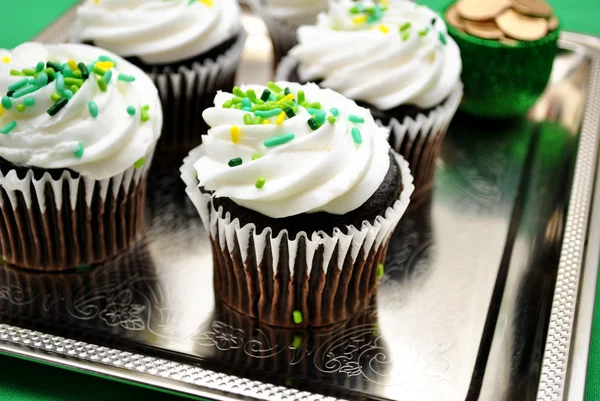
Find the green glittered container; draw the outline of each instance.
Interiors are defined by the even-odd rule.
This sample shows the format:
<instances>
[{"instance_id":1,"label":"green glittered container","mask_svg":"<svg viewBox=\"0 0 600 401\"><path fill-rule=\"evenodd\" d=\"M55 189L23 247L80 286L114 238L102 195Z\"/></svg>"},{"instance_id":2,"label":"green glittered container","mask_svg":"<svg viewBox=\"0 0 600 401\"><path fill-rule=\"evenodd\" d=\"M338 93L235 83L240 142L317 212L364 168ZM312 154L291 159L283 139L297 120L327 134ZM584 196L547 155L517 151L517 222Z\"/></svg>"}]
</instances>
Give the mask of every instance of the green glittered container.
<instances>
[{"instance_id":1,"label":"green glittered container","mask_svg":"<svg viewBox=\"0 0 600 401\"><path fill-rule=\"evenodd\" d=\"M536 41L519 42L515 45L508 45L492 40L482 39L458 30L447 23L449 34L453 37L460 49L463 65L462 80L464 84L464 96L459 110L481 117L494 118L507 118L524 114L533 107L547 86L556 53L560 27Z\"/></svg>"}]
</instances>

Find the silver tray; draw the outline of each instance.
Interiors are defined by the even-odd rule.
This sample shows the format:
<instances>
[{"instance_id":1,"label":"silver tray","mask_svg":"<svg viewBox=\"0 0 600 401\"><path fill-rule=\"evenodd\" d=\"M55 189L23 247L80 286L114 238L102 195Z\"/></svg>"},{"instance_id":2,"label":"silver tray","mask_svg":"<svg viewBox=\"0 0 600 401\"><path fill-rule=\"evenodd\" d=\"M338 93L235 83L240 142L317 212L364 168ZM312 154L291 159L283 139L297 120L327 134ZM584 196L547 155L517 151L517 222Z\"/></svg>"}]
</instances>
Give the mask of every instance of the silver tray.
<instances>
[{"instance_id":1,"label":"silver tray","mask_svg":"<svg viewBox=\"0 0 600 401\"><path fill-rule=\"evenodd\" d=\"M364 313L343 324L319 330L283 330L262 325L227 308L213 297L211 249L199 218L184 193L178 170L183 155L166 156L154 163L149 187L147 236L138 246L111 262L88 271L63 274L38 274L0 265L0 352L164 390L217 400L266 399L295 400L358 399L409 401L432 400L546 400L583 399L600 241L600 194L595 179L600 121L600 39L565 32L548 91L527 118L506 122L477 121L458 114L451 127L438 162L433 196L404 216L390 245L385 274L376 299ZM250 34L238 81L266 82L270 75L270 47L264 26L255 16L244 14L244 23ZM64 42L73 17L72 9L36 39L48 42Z\"/></svg>"}]
</instances>

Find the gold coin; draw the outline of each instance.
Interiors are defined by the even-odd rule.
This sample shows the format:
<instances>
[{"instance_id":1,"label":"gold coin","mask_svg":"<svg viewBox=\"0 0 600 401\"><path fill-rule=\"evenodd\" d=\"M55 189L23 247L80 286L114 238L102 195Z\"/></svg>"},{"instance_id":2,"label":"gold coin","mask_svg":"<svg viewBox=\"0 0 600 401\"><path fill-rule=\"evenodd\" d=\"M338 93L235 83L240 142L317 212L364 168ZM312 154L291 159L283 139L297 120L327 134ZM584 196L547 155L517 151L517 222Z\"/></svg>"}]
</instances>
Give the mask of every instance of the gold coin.
<instances>
[{"instance_id":1,"label":"gold coin","mask_svg":"<svg viewBox=\"0 0 600 401\"><path fill-rule=\"evenodd\" d=\"M470 21L466 20L465 23L466 28L466 32L472 35L485 39L489 39L494 40L502 38L504 34L498 27L494 20L480 22L474 21Z\"/></svg>"},{"instance_id":2,"label":"gold coin","mask_svg":"<svg viewBox=\"0 0 600 401\"><path fill-rule=\"evenodd\" d=\"M459 0L456 4L458 13L462 18L474 21L483 21L492 19L511 6L511 0Z\"/></svg>"},{"instance_id":3,"label":"gold coin","mask_svg":"<svg viewBox=\"0 0 600 401\"><path fill-rule=\"evenodd\" d=\"M548 31L553 31L558 28L559 24L559 21L557 17L553 15L548 21Z\"/></svg>"},{"instance_id":4,"label":"gold coin","mask_svg":"<svg viewBox=\"0 0 600 401\"><path fill-rule=\"evenodd\" d=\"M445 16L448 23L457 29L463 31L465 31L465 26L464 21L459 15L457 10L456 5L452 5L446 12Z\"/></svg>"},{"instance_id":5,"label":"gold coin","mask_svg":"<svg viewBox=\"0 0 600 401\"><path fill-rule=\"evenodd\" d=\"M523 14L534 17L541 17L548 18L552 16L553 10L551 6L544 0L512 0L512 5L515 10Z\"/></svg>"},{"instance_id":6,"label":"gold coin","mask_svg":"<svg viewBox=\"0 0 600 401\"><path fill-rule=\"evenodd\" d=\"M548 33L548 24L545 18L534 18L525 16L517 13L510 8L494 19L498 26L507 36L517 40L528 41L532 41L540 39Z\"/></svg>"}]
</instances>

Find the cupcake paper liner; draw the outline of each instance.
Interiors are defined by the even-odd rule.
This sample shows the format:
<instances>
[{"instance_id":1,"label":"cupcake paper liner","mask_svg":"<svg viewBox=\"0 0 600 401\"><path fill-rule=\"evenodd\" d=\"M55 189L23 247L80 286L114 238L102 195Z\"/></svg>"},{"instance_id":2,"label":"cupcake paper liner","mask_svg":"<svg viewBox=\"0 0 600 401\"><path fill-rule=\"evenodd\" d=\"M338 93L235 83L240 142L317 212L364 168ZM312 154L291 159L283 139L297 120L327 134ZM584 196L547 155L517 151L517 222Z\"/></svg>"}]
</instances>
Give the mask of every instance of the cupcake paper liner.
<instances>
[{"instance_id":1,"label":"cupcake paper liner","mask_svg":"<svg viewBox=\"0 0 600 401\"><path fill-rule=\"evenodd\" d=\"M164 120L163 127L163 132L159 141L158 149L171 151L184 150L188 151L202 142L201 135L207 131L208 127L202 118L202 112L206 109L213 106L214 97L219 90L230 91L234 85L235 77L248 33L242 30L234 44L224 53L214 60L208 59L201 62L194 62L191 67L181 66L174 70L171 66L155 67L153 71L147 72L158 89L162 104Z\"/></svg>"},{"instance_id":2,"label":"cupcake paper liner","mask_svg":"<svg viewBox=\"0 0 600 401\"><path fill-rule=\"evenodd\" d=\"M401 121L395 118L391 119L389 124L390 134L388 139L392 148L407 160L414 176L416 191L413 198L417 200L430 192L433 184L433 178L437 159L440 153L442 141L462 99L463 91L463 84L459 82L446 100L427 115L419 114L416 118L406 117Z\"/></svg>"},{"instance_id":3,"label":"cupcake paper liner","mask_svg":"<svg viewBox=\"0 0 600 401\"><path fill-rule=\"evenodd\" d=\"M261 0L247 0L249 5L253 12L262 18L267 28L273 46L274 60L273 66L276 67L279 63L287 54L291 48L295 46L298 42L296 33L299 26L288 22L284 20L276 18L270 15L265 7L261 2Z\"/></svg>"},{"instance_id":4,"label":"cupcake paper liner","mask_svg":"<svg viewBox=\"0 0 600 401\"><path fill-rule=\"evenodd\" d=\"M210 195L200 191L193 165L204 153L202 146L192 150L181 168L182 178L186 185L186 192L197 209L208 232L212 244L214 271L214 285L217 296L235 310L273 326L290 327L324 326L346 320L365 308L376 291L378 284L377 270L380 263L384 263L389 240L398 222L408 206L414 187L408 164L400 155L395 155L401 170L403 187L398 200L371 224L366 221L359 227L332 228L332 235L321 231L310 234L301 231L295 238L290 238L284 229L274 237L269 227L258 234L254 224L241 225L238 219L234 219L221 208L215 211ZM302 314L302 323L294 323L294 312Z\"/></svg>"},{"instance_id":5,"label":"cupcake paper liner","mask_svg":"<svg viewBox=\"0 0 600 401\"><path fill-rule=\"evenodd\" d=\"M138 169L133 166L118 175L100 181L81 176L74 178L67 170L56 180L47 172L39 179L35 179L33 170L29 170L23 178L19 178L15 170L10 170L5 176L0 171L0 249L2 259L13 265L34 270L55 271L72 269L82 265L98 263L109 259L133 244L143 232L146 176L154 151L145 156L146 163Z\"/></svg>"}]
</instances>

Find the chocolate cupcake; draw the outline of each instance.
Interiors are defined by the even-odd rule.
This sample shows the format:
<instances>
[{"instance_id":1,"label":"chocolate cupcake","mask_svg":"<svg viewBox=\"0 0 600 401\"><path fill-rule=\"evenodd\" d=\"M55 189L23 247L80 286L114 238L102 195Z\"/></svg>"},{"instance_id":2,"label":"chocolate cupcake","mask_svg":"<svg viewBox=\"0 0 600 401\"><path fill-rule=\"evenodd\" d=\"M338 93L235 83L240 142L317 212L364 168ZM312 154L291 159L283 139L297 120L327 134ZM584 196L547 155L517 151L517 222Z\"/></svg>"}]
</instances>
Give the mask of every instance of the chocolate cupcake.
<instances>
[{"instance_id":1,"label":"chocolate cupcake","mask_svg":"<svg viewBox=\"0 0 600 401\"><path fill-rule=\"evenodd\" d=\"M449 32L460 48L465 67L462 76L465 87L465 94L460 110L480 117L499 118L513 117L524 114L533 107L547 86L558 47L557 43L559 36L559 21L554 14L551 6L544 0L501 0L497 1L461 0L446 9L445 17L449 25Z\"/></svg>"},{"instance_id":2,"label":"chocolate cupcake","mask_svg":"<svg viewBox=\"0 0 600 401\"><path fill-rule=\"evenodd\" d=\"M236 0L213 1L209 0L190 1L186 0L134 0L104 1L86 0L77 11L77 17L71 36L71 41L89 43L109 50L127 59L148 73L158 88L165 114L164 131L158 148L166 150L189 150L201 143L201 135L208 128L198 116L209 106L218 90L231 90L247 34L242 28L240 7Z\"/></svg>"},{"instance_id":3,"label":"chocolate cupcake","mask_svg":"<svg viewBox=\"0 0 600 401\"><path fill-rule=\"evenodd\" d=\"M409 198L414 189L407 162L391 150L386 140L386 129L377 125L368 110L337 93L311 84L303 85L281 82L268 87L250 86L234 89L234 94L220 93L215 97L215 107L206 110L202 115L211 127L202 146L192 151L182 167L182 177L187 186L186 191L197 208L209 233L213 248L215 292L223 301L236 310L270 325L288 327L324 326L348 319L365 307L376 291L390 236L409 203Z\"/></svg>"},{"instance_id":4,"label":"chocolate cupcake","mask_svg":"<svg viewBox=\"0 0 600 401\"><path fill-rule=\"evenodd\" d=\"M460 78L462 63L457 45L447 34L444 20L428 8L406 1L395 1L385 5L376 2L343 0L331 3L328 13L319 15L316 25L299 27L298 32L299 43L279 65L276 79L292 81L296 75L300 82L317 81L320 86L333 89L371 109L372 114L383 125L390 127L390 143L409 163L414 174L417 191L425 192L431 187L435 163L443 137L462 97L462 85ZM361 53L369 57L360 57Z\"/></svg>"},{"instance_id":5,"label":"chocolate cupcake","mask_svg":"<svg viewBox=\"0 0 600 401\"><path fill-rule=\"evenodd\" d=\"M86 45L47 45L26 42L12 51L0 50L5 63L0 63L0 134L0 257L9 263L26 268L46 271L72 269L82 265L103 262L132 245L143 231L146 176L162 126L162 111L157 91L149 78L138 68L112 53Z\"/></svg>"}]
</instances>

